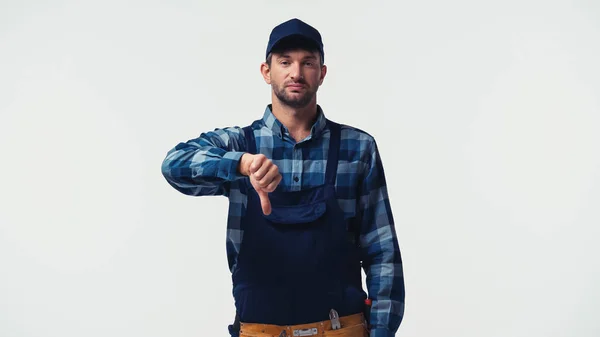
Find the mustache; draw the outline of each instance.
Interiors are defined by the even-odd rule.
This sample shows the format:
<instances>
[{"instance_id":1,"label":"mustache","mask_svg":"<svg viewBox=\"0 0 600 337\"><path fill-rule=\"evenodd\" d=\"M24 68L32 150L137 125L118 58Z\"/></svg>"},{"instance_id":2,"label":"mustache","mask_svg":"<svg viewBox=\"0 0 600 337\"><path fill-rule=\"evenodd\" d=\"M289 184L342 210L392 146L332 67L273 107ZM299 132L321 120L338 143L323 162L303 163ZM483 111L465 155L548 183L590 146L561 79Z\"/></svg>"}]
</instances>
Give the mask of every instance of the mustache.
<instances>
[{"instance_id":1,"label":"mustache","mask_svg":"<svg viewBox=\"0 0 600 337\"><path fill-rule=\"evenodd\" d=\"M284 83L284 86L292 85L296 84L300 84L307 85L307 83L304 79L300 79L296 81L291 81Z\"/></svg>"}]
</instances>

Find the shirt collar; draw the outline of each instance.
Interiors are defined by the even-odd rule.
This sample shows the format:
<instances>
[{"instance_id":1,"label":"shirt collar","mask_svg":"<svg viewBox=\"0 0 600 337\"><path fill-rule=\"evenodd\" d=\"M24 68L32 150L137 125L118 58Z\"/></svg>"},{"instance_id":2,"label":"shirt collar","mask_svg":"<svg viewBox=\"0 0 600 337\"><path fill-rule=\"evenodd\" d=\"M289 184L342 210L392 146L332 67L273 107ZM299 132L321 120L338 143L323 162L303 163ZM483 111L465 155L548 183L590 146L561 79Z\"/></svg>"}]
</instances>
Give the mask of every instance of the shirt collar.
<instances>
[{"instance_id":1,"label":"shirt collar","mask_svg":"<svg viewBox=\"0 0 600 337\"><path fill-rule=\"evenodd\" d=\"M273 105L269 104L266 108L263 117L263 121L266 127L270 129L274 134L281 138L282 138L285 133L289 136L289 132L285 126L276 118L271 109ZM311 134L308 138L318 138L322 133L325 128L326 124L326 118L322 109L318 104L317 107L317 118L315 122L311 128Z\"/></svg>"}]
</instances>

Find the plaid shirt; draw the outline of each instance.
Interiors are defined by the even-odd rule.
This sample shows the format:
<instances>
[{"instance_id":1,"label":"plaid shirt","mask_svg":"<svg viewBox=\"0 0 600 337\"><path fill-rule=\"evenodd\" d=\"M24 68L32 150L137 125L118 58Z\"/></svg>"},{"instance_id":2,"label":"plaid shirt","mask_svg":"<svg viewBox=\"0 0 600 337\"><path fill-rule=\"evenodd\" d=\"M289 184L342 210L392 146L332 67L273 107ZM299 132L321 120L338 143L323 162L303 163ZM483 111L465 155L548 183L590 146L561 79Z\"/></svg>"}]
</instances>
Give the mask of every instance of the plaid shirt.
<instances>
[{"instance_id":1,"label":"plaid shirt","mask_svg":"<svg viewBox=\"0 0 600 337\"><path fill-rule=\"evenodd\" d=\"M371 336L394 336L403 318L405 293L402 262L389 201L383 167L374 138L365 132L342 124L340 150L336 183L338 202L347 217L357 217L360 222L360 243L368 293L372 300L371 319ZM241 220L245 213L247 198L240 186L239 160L247 147L242 128L235 126L202 133L198 138L182 142L169 151L162 165L163 174L169 184L182 193L195 196L218 195L228 196L229 208L226 245L230 270L234 271L243 236ZM308 137L298 143L292 138L284 125L274 117L270 104L265 110L263 118L253 123L257 150L271 159L278 168L283 178L277 189L288 191L300 190L324 183L327 155L330 134L322 108L318 105L318 117Z\"/></svg>"}]
</instances>

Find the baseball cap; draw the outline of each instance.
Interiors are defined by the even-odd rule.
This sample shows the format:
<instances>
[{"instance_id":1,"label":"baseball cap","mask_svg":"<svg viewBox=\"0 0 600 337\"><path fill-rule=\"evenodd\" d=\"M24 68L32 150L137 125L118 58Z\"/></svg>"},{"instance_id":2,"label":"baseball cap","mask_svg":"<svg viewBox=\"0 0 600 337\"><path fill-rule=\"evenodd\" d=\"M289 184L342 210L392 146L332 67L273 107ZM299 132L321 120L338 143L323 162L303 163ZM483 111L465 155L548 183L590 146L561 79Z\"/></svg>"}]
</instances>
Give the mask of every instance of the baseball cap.
<instances>
[{"instance_id":1,"label":"baseball cap","mask_svg":"<svg viewBox=\"0 0 600 337\"><path fill-rule=\"evenodd\" d=\"M313 27L299 19L293 18L274 27L270 35L266 51L266 58L275 46L284 40L288 40L292 38L297 38L301 41L306 41L315 45L321 54L322 61L324 57L323 45L320 33Z\"/></svg>"}]
</instances>

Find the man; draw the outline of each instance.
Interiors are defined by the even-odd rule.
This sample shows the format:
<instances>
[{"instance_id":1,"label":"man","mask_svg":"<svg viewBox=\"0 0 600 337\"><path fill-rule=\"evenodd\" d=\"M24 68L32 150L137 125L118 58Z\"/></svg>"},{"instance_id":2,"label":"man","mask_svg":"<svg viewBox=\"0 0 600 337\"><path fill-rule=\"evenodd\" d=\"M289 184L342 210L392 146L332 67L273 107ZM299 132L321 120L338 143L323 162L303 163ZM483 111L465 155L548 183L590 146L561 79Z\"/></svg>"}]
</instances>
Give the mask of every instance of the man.
<instances>
[{"instance_id":1,"label":"man","mask_svg":"<svg viewBox=\"0 0 600 337\"><path fill-rule=\"evenodd\" d=\"M197 138L180 143L168 152L161 170L169 184L182 193L195 196L222 195L229 197L229 211L226 246L233 283L233 294L237 311L236 324L228 326L232 336L291 336L330 335L352 337L369 336L394 336L403 318L405 294L402 263L381 160L375 140L362 130L330 121L317 103L316 94L326 75L323 46L320 33L302 20L293 19L276 26L271 32L261 73L272 92L272 102L266 108L263 117L245 128L230 127L203 133ZM361 268L365 269L368 297L362 286ZM370 310L364 310L367 302L371 302Z\"/></svg>"}]
</instances>

